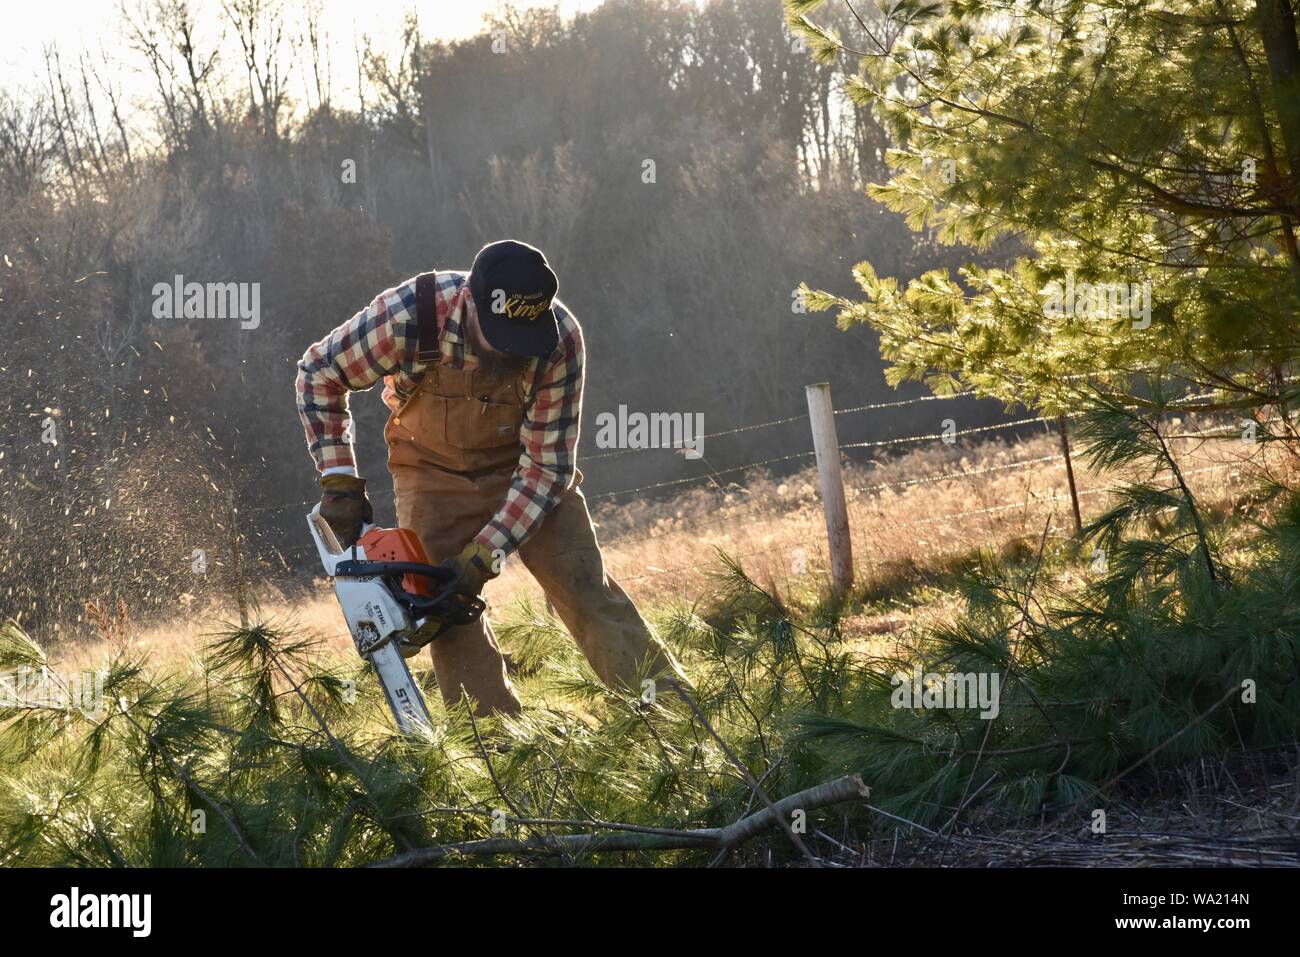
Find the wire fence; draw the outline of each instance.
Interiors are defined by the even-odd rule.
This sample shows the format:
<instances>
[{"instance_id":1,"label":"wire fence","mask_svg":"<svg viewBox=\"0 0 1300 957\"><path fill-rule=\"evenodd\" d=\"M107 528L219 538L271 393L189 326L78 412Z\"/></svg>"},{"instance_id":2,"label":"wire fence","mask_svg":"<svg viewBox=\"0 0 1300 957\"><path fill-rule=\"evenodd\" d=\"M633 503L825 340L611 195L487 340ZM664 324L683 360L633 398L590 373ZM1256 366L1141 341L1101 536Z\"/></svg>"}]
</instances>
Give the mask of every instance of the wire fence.
<instances>
[{"instance_id":1,"label":"wire fence","mask_svg":"<svg viewBox=\"0 0 1300 957\"><path fill-rule=\"evenodd\" d=\"M1029 512L1047 505L1056 505L1070 502L1072 497L1067 493L1056 493L1045 496L1041 495L1021 501L958 511L916 520L899 522L880 521L874 516L869 520L855 507L856 515L871 532L953 524L971 518L1015 511ZM1064 455L1039 457L984 468L965 470L938 475L866 486L857 491L871 492L941 481L961 480L987 474L1063 460ZM695 561L669 568L651 568L631 576L620 576L620 581L627 582L646 580L670 574L698 571L700 562ZM1188 469L1183 472L1185 478L1241 468L1241 463L1221 463L1213 465ZM719 519L697 523L671 530L667 535L691 533L706 525L730 522L737 516L729 515ZM1120 486L1109 485L1078 490L1077 497L1082 500L1116 492ZM727 552L734 559L772 554L772 549L767 547L739 552ZM662 536L648 535L633 539L617 538L611 541L614 546L623 547Z\"/></svg>"},{"instance_id":2,"label":"wire fence","mask_svg":"<svg viewBox=\"0 0 1300 957\"><path fill-rule=\"evenodd\" d=\"M884 529L898 529L925 526L956 521L965 518L1022 509L1027 511L1031 508L1071 501L1071 496L1067 494L1054 494L1006 504L956 512L934 517L906 522L884 523L873 523L873 528ZM1215 465L1195 468L1183 472L1184 477L1188 477L1239 468L1238 463L1221 463ZM1077 494L1080 499L1119 491L1120 486L1105 486L1079 490Z\"/></svg>"},{"instance_id":3,"label":"wire fence","mask_svg":"<svg viewBox=\"0 0 1300 957\"><path fill-rule=\"evenodd\" d=\"M973 469L969 469L911 479L878 483L873 485L851 488L853 492L868 493L890 489L911 487L917 485L962 479L1004 471L1021 469L1048 462L1063 461L1065 457L1063 453Z\"/></svg>"},{"instance_id":4,"label":"wire fence","mask_svg":"<svg viewBox=\"0 0 1300 957\"><path fill-rule=\"evenodd\" d=\"M951 442L956 439L1037 424L1051 425L1062 419L1077 418L1078 412L1058 417L1040 416L1025 417L994 424L875 440L839 444L840 451L883 448L933 441ZM710 469L704 474L661 481L587 496L593 501L713 480L720 476L731 475L813 456L813 449L764 459L722 469ZM979 396L971 390L947 394L922 396L872 403L834 410L834 416L904 407L924 403L950 401ZM807 420L808 414L804 413L700 435L699 439L712 439ZM646 452L689 452L687 446L619 449L582 455L583 463ZM241 507L240 512L259 513L280 511L292 508L311 508L316 499L266 506ZM1235 429L1229 428L1204 432L1169 434L1166 438L1218 437L1235 434ZM1204 400L1216 394L1209 392L1184 397L1178 401L1184 403ZM393 496L392 489L369 490L370 497ZM940 481L944 477L935 477L927 481ZM1300 380L1299 375L1285 381ZM1178 409L1190 413L1197 411Z\"/></svg>"},{"instance_id":5,"label":"wire fence","mask_svg":"<svg viewBox=\"0 0 1300 957\"><path fill-rule=\"evenodd\" d=\"M1031 424L1054 421L1046 417L1034 416L996 424L951 431L899 437L888 439L843 444L839 446L840 450L863 448L879 448L928 441L945 441L968 435L979 434L1013 428Z\"/></svg>"},{"instance_id":6,"label":"wire fence","mask_svg":"<svg viewBox=\"0 0 1300 957\"><path fill-rule=\"evenodd\" d=\"M835 410L834 414L838 416L861 412L897 408L927 402L953 400L975 395L975 392L964 391L950 394L921 396L904 399L873 403ZM697 439L713 439L801 421L806 421L810 418L807 412L778 419L704 434ZM588 461L612 458L653 450L645 448L629 448L590 454L583 457ZM673 451L683 451L679 448Z\"/></svg>"},{"instance_id":7,"label":"wire fence","mask_svg":"<svg viewBox=\"0 0 1300 957\"><path fill-rule=\"evenodd\" d=\"M985 426L893 438L884 440L838 444L841 452L852 449L877 448L937 440L948 443L960 437L1015 428L1029 424L1052 422L1050 418L1035 416ZM595 500L636 494L651 490L713 480L719 476L743 472L765 466L813 456L816 452L810 450L762 460L720 470L711 470L705 474L659 482L603 493L590 497ZM910 405L922 402L950 400L975 395L969 391L950 395L924 396L903 400L859 406L835 411L835 415ZM756 425L751 428L758 428L809 417L805 415ZM623 451L649 451L643 449Z\"/></svg>"},{"instance_id":8,"label":"wire fence","mask_svg":"<svg viewBox=\"0 0 1300 957\"><path fill-rule=\"evenodd\" d=\"M711 469L705 474L663 481L589 496L591 500L606 499L621 495L629 495L651 490L711 480L718 476L735 474L753 469L812 456L814 452L810 450L751 462L741 465L718 470ZM961 392L948 395L930 395L857 406L835 411L837 416L866 411L903 407L920 403L958 399L973 396L973 392ZM702 434L698 439L713 439L808 420L808 413L802 413L763 422ZM677 453L689 451L686 446L672 447L619 449L582 455L584 463L638 453L667 451ZM239 509L245 513L261 513L281 511L296 508L309 508L317 502L312 499L267 506L250 506ZM1027 419L953 433L958 436L1012 427L1031 421L1046 421L1041 419ZM367 490L371 497L383 495L391 497L394 493L388 489ZM907 436L898 441L913 442L942 436ZM861 444L840 446L844 448L867 447Z\"/></svg>"},{"instance_id":9,"label":"wire fence","mask_svg":"<svg viewBox=\"0 0 1300 957\"><path fill-rule=\"evenodd\" d=\"M1066 452L847 488L854 496L855 513L863 507L856 497L944 482L962 482L994 474L1066 462ZM858 442L838 443L838 451L890 448L936 441L951 446L959 438L985 435L1035 424L1050 427L1062 419L1074 418L1073 414L1059 417L1029 416L994 424ZM743 485L722 482L723 477L813 457L816 452L809 450L764 459L722 469L710 469L704 474L650 483L589 496L590 501L602 501L656 490L709 482L741 493L748 491ZM975 517L1070 501L1071 495L1062 493L1021 502L1006 503L903 522L870 522L874 530L898 529L956 522ZM771 510L768 502L670 528L653 530L641 535L615 535L607 544L622 548L661 538L690 533L716 525L733 524L740 518L757 515L760 509ZM971 391L933 395L865 404L834 411L833 416L892 409L923 403L952 401L975 396ZM808 420L810 415L804 413L705 434L700 438L716 438ZM1166 439L1217 438L1241 434L1238 428L1227 426L1168 434ZM316 499L265 506L255 506L239 509L243 513L269 514L290 509L311 509ZM651 568L620 580L632 582L699 568L696 561L674 568ZM583 463L652 450L636 448L583 456ZM314 546L277 546L282 560L285 555L315 555ZM1111 487L1079 489L1076 498L1083 499L1114 491ZM1185 471L1188 476L1220 471L1234 466L1223 464ZM377 488L371 492L372 497L392 499L393 489ZM1214 392L1180 399L1184 404L1212 397ZM736 559L765 553L765 548L733 554ZM1178 413L1196 415L1201 411L1178 409Z\"/></svg>"}]
</instances>

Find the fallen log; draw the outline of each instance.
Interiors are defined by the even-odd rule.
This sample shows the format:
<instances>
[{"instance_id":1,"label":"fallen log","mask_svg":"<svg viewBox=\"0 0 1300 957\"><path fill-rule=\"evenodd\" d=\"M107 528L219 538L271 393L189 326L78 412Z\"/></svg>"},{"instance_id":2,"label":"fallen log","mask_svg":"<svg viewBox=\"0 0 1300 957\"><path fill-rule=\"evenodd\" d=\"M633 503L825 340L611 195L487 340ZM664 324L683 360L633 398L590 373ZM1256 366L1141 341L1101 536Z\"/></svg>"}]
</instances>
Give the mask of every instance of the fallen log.
<instances>
[{"instance_id":1,"label":"fallen log","mask_svg":"<svg viewBox=\"0 0 1300 957\"><path fill-rule=\"evenodd\" d=\"M797 810L810 811L870 794L859 774L845 776L790 795L725 827L674 831L666 829L653 833L629 831L559 835L535 835L525 839L503 837L418 848L377 861L367 866L388 868L421 867L460 857L481 857L508 854L586 854L598 852L651 851L678 849L707 849L718 850L735 848L791 816Z\"/></svg>"}]
</instances>

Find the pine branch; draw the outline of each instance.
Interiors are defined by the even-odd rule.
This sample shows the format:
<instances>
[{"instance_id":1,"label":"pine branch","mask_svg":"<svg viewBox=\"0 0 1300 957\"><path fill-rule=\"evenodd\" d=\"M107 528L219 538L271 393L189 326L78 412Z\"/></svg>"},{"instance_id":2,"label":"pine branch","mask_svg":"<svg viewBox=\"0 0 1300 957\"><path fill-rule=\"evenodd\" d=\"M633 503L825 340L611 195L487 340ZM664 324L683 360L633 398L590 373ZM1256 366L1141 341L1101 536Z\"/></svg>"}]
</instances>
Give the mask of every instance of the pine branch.
<instances>
[{"instance_id":1,"label":"pine branch","mask_svg":"<svg viewBox=\"0 0 1300 957\"><path fill-rule=\"evenodd\" d=\"M665 680L687 704L708 732L717 742L730 762L736 767L753 793L762 798L769 811L777 807L749 770L709 722L699 707L675 679L670 677ZM816 858L794 831L784 816L776 819L792 842L812 866L820 866Z\"/></svg>"},{"instance_id":2,"label":"pine branch","mask_svg":"<svg viewBox=\"0 0 1300 957\"><path fill-rule=\"evenodd\" d=\"M124 705L119 705L119 713L147 739L176 775L188 788L221 817L240 846L253 862L259 866L266 866L232 816L226 809L195 782L185 769L169 752L153 733L136 721Z\"/></svg>"},{"instance_id":3,"label":"pine branch","mask_svg":"<svg viewBox=\"0 0 1300 957\"><path fill-rule=\"evenodd\" d=\"M458 857L479 857L509 854L542 854L672 850L677 849L729 849L737 847L778 824L788 824L788 819L795 810L809 811L869 795L869 790L858 774L841 777L793 794L726 827L649 833L622 832L611 834L590 833L547 837L545 844L536 839L499 838L426 847L384 859L368 866L388 868L427 866ZM634 825L618 824L601 826L629 829ZM549 826L563 825L561 821L539 821Z\"/></svg>"}]
</instances>

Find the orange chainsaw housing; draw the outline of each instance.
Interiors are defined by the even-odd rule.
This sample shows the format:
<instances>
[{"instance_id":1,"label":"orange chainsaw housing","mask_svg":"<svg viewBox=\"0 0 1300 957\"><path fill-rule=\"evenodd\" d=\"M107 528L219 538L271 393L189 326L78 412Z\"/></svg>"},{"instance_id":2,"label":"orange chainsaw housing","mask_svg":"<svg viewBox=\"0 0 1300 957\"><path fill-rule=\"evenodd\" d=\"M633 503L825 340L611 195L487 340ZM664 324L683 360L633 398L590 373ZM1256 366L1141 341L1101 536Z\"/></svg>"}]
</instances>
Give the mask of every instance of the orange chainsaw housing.
<instances>
[{"instance_id":1,"label":"orange chainsaw housing","mask_svg":"<svg viewBox=\"0 0 1300 957\"><path fill-rule=\"evenodd\" d=\"M363 549L367 561L404 562L429 564L426 553L416 533L411 530L402 528L372 528L360 537L357 544ZM429 579L422 575L403 575L402 586L406 592L427 597L433 597Z\"/></svg>"}]
</instances>

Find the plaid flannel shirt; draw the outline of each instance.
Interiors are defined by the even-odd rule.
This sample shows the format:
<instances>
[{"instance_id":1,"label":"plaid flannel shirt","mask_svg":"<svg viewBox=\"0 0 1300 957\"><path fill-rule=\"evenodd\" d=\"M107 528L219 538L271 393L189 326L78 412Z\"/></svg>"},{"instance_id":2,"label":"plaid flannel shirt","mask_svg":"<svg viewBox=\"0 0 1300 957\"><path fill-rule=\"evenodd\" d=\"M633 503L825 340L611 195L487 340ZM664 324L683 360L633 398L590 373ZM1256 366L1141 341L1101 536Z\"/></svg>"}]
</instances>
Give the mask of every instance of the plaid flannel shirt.
<instances>
[{"instance_id":1,"label":"plaid flannel shirt","mask_svg":"<svg viewBox=\"0 0 1300 957\"><path fill-rule=\"evenodd\" d=\"M312 455L319 471L355 467L351 437L348 392L369 388L384 378L383 401L395 412L418 384L426 367L418 361L415 278L379 294L369 306L309 348L299 363L296 383L297 405ZM526 400L524 419L519 432L521 453L504 503L474 540L492 550L515 551L540 525L544 517L574 481L584 374L584 342L577 320L557 299L553 303L559 326L559 343L550 355L532 363L525 374ZM441 363L458 370L475 368L479 361L465 349L464 312L475 308L464 272L437 272L437 317Z\"/></svg>"}]
</instances>

